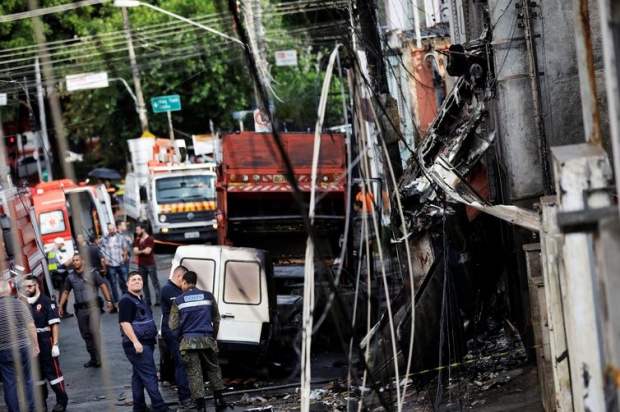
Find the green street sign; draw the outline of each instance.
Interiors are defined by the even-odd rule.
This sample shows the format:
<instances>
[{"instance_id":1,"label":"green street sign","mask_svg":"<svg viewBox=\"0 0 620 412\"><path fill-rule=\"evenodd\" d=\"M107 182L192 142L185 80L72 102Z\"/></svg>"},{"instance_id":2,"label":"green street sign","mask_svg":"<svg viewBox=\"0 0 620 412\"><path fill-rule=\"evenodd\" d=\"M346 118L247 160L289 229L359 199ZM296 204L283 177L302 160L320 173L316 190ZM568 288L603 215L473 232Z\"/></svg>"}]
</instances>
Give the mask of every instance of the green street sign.
<instances>
[{"instance_id":1,"label":"green street sign","mask_svg":"<svg viewBox=\"0 0 620 412\"><path fill-rule=\"evenodd\" d=\"M151 103L154 113L159 113L173 111L181 111L181 103L179 95L170 95L168 96L162 96L151 98Z\"/></svg>"}]
</instances>

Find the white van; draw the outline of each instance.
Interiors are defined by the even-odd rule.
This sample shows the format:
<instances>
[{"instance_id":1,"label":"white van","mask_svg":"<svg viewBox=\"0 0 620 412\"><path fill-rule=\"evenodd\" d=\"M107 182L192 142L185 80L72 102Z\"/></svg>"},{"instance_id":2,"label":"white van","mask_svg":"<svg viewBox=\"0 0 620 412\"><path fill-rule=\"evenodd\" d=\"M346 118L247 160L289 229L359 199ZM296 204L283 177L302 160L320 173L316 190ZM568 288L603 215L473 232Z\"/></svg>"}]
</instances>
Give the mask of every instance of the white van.
<instances>
[{"instance_id":1,"label":"white van","mask_svg":"<svg viewBox=\"0 0 620 412\"><path fill-rule=\"evenodd\" d=\"M276 296L272 264L267 252L263 250L212 245L190 245L178 247L172 262L170 277L177 266L182 265L198 274L198 288L212 292L217 302L221 317L221 321L218 336L218 347L223 361L232 358L247 357L259 362L268 356L272 343L277 341L279 333L277 318Z\"/></svg>"}]
</instances>

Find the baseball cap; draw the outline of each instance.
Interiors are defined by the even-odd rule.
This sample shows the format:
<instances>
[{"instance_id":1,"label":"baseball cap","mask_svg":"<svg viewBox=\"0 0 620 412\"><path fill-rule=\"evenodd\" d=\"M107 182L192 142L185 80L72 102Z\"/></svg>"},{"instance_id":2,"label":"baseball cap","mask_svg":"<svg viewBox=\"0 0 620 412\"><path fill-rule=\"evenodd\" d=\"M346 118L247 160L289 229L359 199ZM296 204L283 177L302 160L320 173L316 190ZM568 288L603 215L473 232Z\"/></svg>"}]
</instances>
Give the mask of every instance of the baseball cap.
<instances>
[{"instance_id":1,"label":"baseball cap","mask_svg":"<svg viewBox=\"0 0 620 412\"><path fill-rule=\"evenodd\" d=\"M54 243L57 244L63 244L65 243L64 238L60 237L58 237L54 239Z\"/></svg>"}]
</instances>

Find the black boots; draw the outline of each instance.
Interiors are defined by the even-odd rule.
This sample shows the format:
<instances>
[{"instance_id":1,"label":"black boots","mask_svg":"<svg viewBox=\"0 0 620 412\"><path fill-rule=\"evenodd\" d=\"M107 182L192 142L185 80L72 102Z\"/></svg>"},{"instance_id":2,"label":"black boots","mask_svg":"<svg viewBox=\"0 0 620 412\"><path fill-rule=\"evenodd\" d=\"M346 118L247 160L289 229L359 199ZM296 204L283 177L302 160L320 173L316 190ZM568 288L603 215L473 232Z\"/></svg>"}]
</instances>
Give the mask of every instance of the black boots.
<instances>
[{"instance_id":1,"label":"black boots","mask_svg":"<svg viewBox=\"0 0 620 412\"><path fill-rule=\"evenodd\" d=\"M101 367L101 363L98 359L94 358L91 358L88 362L83 365L85 368L94 367L96 368Z\"/></svg>"},{"instance_id":2,"label":"black boots","mask_svg":"<svg viewBox=\"0 0 620 412\"><path fill-rule=\"evenodd\" d=\"M222 390L218 391L214 391L214 399L216 411L222 411L226 409L229 405L225 402L222 395ZM201 398L193 400L195 411L205 412L207 411L205 399L204 398ZM189 404L187 408L191 407Z\"/></svg>"},{"instance_id":3,"label":"black boots","mask_svg":"<svg viewBox=\"0 0 620 412\"><path fill-rule=\"evenodd\" d=\"M194 401L196 410L202 412L206 412L206 404L204 398L200 398L195 400Z\"/></svg>"},{"instance_id":4,"label":"black boots","mask_svg":"<svg viewBox=\"0 0 620 412\"><path fill-rule=\"evenodd\" d=\"M216 410L220 411L226 409L229 405L224 401L221 390L217 391L214 391L214 398Z\"/></svg>"}]
</instances>

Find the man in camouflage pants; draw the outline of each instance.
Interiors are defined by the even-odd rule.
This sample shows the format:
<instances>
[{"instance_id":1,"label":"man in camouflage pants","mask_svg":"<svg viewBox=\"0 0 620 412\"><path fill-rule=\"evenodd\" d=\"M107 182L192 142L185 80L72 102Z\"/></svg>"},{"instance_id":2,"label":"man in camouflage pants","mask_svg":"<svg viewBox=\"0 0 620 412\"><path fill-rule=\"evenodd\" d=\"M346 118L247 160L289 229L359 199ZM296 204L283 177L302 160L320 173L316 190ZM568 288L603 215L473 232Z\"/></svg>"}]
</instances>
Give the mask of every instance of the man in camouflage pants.
<instances>
[{"instance_id":1,"label":"man in camouflage pants","mask_svg":"<svg viewBox=\"0 0 620 412\"><path fill-rule=\"evenodd\" d=\"M216 409L226 408L227 404L223 401L222 392L223 386L218 358L217 335L219 330L220 316L217 304L211 292L201 290L196 287L197 277L196 272L190 271L183 275L181 286L183 293L176 298L172 306L169 319L169 326L172 331L177 329L181 340L179 347L183 364L187 372L191 392L198 410L206 411L204 381L202 367L206 370L208 379L214 394Z\"/></svg>"}]
</instances>

